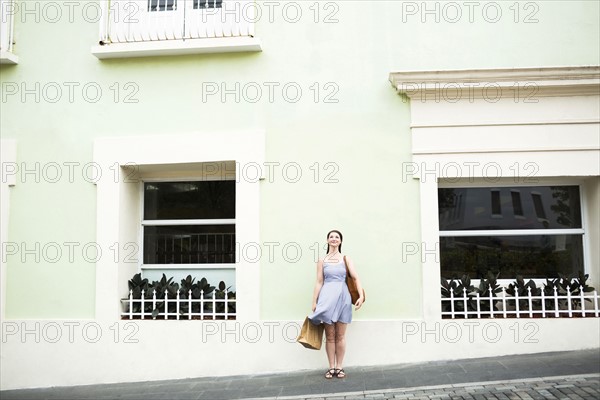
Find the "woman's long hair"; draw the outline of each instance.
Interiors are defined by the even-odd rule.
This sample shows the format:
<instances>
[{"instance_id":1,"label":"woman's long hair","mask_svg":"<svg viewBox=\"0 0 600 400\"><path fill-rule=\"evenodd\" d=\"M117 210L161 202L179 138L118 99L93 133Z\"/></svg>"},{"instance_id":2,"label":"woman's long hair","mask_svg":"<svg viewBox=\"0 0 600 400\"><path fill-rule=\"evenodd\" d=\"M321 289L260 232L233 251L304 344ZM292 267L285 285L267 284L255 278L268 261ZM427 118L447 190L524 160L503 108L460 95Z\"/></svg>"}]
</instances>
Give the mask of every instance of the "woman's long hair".
<instances>
[{"instance_id":1,"label":"woman's long hair","mask_svg":"<svg viewBox=\"0 0 600 400\"><path fill-rule=\"evenodd\" d=\"M327 233L327 241L328 239L330 234L335 232L336 233L340 236L340 244L338 248L340 253L341 253L343 238L343 236L341 232L337 230L333 230ZM330 246L331 245L327 244L328 250L327 248L327 255L330 251Z\"/></svg>"}]
</instances>

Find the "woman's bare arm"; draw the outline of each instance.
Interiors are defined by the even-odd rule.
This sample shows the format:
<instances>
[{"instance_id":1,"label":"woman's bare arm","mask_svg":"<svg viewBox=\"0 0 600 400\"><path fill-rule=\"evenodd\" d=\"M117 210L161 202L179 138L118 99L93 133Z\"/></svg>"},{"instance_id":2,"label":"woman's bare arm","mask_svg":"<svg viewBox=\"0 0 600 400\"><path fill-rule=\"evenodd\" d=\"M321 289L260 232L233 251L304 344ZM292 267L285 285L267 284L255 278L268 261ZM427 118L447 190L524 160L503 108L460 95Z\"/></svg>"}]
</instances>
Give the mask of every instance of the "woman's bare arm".
<instances>
[{"instance_id":1,"label":"woman's bare arm","mask_svg":"<svg viewBox=\"0 0 600 400\"><path fill-rule=\"evenodd\" d=\"M323 260L321 259L320 258L317 264L317 273L316 282L313 295L312 310L313 311L315 311L316 307L317 301L318 296L323 285Z\"/></svg>"}]
</instances>

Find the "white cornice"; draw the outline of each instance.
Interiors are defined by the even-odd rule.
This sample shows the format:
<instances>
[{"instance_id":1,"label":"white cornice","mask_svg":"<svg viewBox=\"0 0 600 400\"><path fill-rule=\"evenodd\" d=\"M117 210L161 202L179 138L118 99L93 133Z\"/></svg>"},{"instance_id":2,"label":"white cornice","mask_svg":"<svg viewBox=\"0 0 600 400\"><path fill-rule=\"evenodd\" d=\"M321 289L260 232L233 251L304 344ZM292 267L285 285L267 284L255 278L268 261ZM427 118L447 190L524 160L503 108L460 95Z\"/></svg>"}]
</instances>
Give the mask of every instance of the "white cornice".
<instances>
[{"instance_id":1,"label":"white cornice","mask_svg":"<svg viewBox=\"0 0 600 400\"><path fill-rule=\"evenodd\" d=\"M517 89L522 97L529 92L533 95L544 96L600 95L600 66L568 66L562 67L495 69L444 70L432 71L406 71L390 73L389 80L399 93L412 98L428 99L443 91L461 91L461 98L489 96L512 97ZM484 89L489 92L483 94Z\"/></svg>"}]
</instances>

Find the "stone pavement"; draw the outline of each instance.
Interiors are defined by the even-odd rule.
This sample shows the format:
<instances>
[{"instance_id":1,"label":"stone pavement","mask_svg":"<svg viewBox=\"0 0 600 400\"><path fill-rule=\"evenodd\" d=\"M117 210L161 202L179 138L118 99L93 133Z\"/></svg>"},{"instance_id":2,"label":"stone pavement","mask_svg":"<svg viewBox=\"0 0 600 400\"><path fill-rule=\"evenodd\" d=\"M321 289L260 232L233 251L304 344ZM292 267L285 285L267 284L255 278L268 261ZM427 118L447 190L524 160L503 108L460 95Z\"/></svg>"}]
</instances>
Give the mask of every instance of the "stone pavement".
<instances>
[{"instance_id":1,"label":"stone pavement","mask_svg":"<svg viewBox=\"0 0 600 400\"><path fill-rule=\"evenodd\" d=\"M328 395L275 397L280 400L323 400L362 399L385 400L395 399L412 400L504 400L513 399L517 400L528 399L562 399L595 400L600 399L600 374L589 374L561 377L533 378L527 379L445 385L400 389L377 390L351 393L340 393ZM259 400L269 400L263 398Z\"/></svg>"},{"instance_id":2,"label":"stone pavement","mask_svg":"<svg viewBox=\"0 0 600 400\"><path fill-rule=\"evenodd\" d=\"M328 400L349 399L462 399L466 400L541 399L600 399L600 348L580 351L544 353L380 366L346 368L347 375L345 379L323 379L325 369L273 374L199 378L178 380L93 385L0 391L0 400L77 399L123 399L127 400L178 399L218 400L223 399L324 399Z\"/></svg>"}]
</instances>

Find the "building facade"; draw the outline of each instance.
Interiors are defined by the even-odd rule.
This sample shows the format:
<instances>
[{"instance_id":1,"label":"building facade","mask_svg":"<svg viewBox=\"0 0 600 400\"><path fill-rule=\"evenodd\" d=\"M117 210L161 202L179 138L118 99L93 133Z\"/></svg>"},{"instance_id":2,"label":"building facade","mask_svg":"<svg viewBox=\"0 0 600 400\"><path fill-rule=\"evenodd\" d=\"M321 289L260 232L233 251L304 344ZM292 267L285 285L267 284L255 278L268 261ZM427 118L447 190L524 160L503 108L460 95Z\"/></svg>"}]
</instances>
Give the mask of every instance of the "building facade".
<instances>
[{"instance_id":1,"label":"building facade","mask_svg":"<svg viewBox=\"0 0 600 400\"><path fill-rule=\"evenodd\" d=\"M594 2L427 2L162 0L57 2L1 0L0 46L2 193L1 199L2 389L290 371L325 366L325 353L308 351L294 342L301 322L310 310L317 259L325 254L325 233L334 228L344 233L343 249L355 262L368 298L348 330L347 367L599 347L598 296L600 286L600 98L599 5Z\"/></svg>"}]
</instances>

